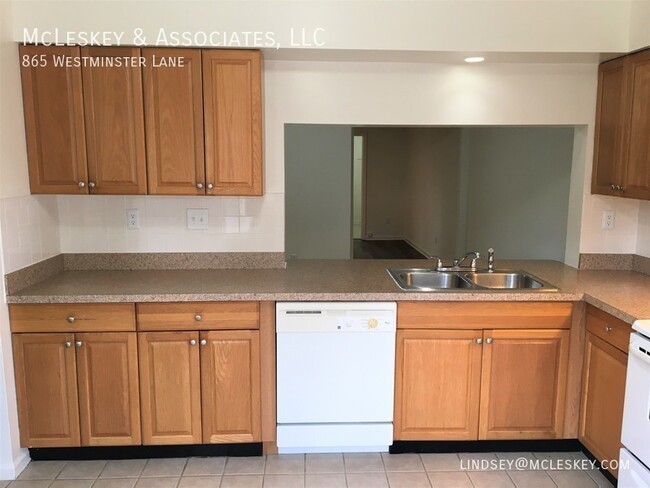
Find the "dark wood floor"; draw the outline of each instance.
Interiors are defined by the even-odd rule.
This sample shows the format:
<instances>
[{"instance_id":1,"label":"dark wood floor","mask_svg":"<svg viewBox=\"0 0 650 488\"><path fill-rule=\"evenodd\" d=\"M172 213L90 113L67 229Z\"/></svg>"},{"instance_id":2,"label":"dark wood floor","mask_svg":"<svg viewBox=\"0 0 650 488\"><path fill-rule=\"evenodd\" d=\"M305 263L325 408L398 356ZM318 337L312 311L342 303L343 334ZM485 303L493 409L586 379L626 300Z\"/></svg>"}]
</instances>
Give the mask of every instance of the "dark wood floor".
<instances>
[{"instance_id":1,"label":"dark wood floor","mask_svg":"<svg viewBox=\"0 0 650 488\"><path fill-rule=\"evenodd\" d=\"M353 239L353 259L425 259L426 257L410 245L405 240L371 240Z\"/></svg>"}]
</instances>

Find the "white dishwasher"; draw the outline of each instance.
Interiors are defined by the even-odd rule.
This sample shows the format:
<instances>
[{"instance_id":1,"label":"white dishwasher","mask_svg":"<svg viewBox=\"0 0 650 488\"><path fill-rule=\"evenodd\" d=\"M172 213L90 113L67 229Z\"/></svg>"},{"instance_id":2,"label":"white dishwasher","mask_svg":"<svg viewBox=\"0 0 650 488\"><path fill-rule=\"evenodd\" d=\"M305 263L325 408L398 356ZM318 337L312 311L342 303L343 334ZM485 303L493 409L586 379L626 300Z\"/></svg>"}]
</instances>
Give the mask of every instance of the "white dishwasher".
<instances>
[{"instance_id":1,"label":"white dishwasher","mask_svg":"<svg viewBox=\"0 0 650 488\"><path fill-rule=\"evenodd\" d=\"M280 453L387 451L393 440L393 414L396 314L396 302L277 302L276 309L277 354L277 445Z\"/></svg>"}]
</instances>

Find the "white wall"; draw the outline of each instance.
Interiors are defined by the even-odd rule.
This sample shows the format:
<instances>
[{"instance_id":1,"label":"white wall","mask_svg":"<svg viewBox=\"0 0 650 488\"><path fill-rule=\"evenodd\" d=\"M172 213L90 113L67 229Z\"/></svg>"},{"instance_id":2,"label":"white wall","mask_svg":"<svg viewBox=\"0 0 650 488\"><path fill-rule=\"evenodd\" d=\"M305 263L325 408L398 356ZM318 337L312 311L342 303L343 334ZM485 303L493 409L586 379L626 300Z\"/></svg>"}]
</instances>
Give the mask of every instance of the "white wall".
<instances>
[{"instance_id":1,"label":"white wall","mask_svg":"<svg viewBox=\"0 0 650 488\"><path fill-rule=\"evenodd\" d=\"M650 202L646 201L642 201L639 206L637 239L635 252L641 256L650 257Z\"/></svg>"},{"instance_id":2,"label":"white wall","mask_svg":"<svg viewBox=\"0 0 650 488\"><path fill-rule=\"evenodd\" d=\"M630 10L631 14L630 27L630 51L650 46L650 0L635 0L631 2Z\"/></svg>"},{"instance_id":3,"label":"white wall","mask_svg":"<svg viewBox=\"0 0 650 488\"><path fill-rule=\"evenodd\" d=\"M140 0L120 3L109 1L48 1L20 0L16 2L15 39L22 40L22 27L37 27L41 29L127 31L125 42L134 42L133 29L140 26L149 40L155 39L160 26L171 30L236 31L257 30L274 31L282 46L289 47L291 28L325 29L321 38L328 49L488 52L628 52L630 45L631 2L639 0L566 0L562 1L530 0L523 2L493 0L475 1L470 0L410 2L407 8L398 0L364 2L352 0L341 2L334 9L327 0L305 1L249 1L245 2Z\"/></svg>"},{"instance_id":4,"label":"white wall","mask_svg":"<svg viewBox=\"0 0 650 488\"><path fill-rule=\"evenodd\" d=\"M0 79L0 479L13 479L24 467L28 459L24 450L20 449L11 345L11 339L3 276L6 270L7 256L6 240L15 240L17 228L7 229L4 222L6 197L28 199L32 197L20 197L28 194L26 156L22 118L20 82L16 46L11 40L11 14L8 3L0 2Z\"/></svg>"},{"instance_id":5,"label":"white wall","mask_svg":"<svg viewBox=\"0 0 650 488\"><path fill-rule=\"evenodd\" d=\"M61 252L71 253L112 252L282 252L284 248L284 193L268 193L263 197L241 197L107 196L57 196L60 216ZM208 230L187 230L187 208L204 208L208 210ZM126 209L139 209L140 229L126 230Z\"/></svg>"}]
</instances>

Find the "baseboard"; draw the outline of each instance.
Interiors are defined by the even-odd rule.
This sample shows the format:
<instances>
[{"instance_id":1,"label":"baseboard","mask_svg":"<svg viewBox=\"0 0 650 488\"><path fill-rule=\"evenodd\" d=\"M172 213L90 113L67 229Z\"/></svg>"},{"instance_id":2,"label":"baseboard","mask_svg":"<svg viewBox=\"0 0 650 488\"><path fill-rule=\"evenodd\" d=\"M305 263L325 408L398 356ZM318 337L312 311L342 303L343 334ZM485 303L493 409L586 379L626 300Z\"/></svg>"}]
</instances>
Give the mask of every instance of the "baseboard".
<instances>
[{"instance_id":1,"label":"baseboard","mask_svg":"<svg viewBox=\"0 0 650 488\"><path fill-rule=\"evenodd\" d=\"M552 440L505 440L493 441L489 440L473 441L395 441L388 451L393 454L406 453L446 453L469 452L473 453L488 452L528 452L532 451L543 452L567 452L584 450L582 444L576 439L556 439Z\"/></svg>"},{"instance_id":2,"label":"baseboard","mask_svg":"<svg viewBox=\"0 0 650 488\"><path fill-rule=\"evenodd\" d=\"M592 461L596 462L596 464L600 472L616 487L618 482L617 478L611 473L607 470L602 468L601 463L596 458L585 446L581 444L581 449L584 454Z\"/></svg>"},{"instance_id":3,"label":"baseboard","mask_svg":"<svg viewBox=\"0 0 650 488\"><path fill-rule=\"evenodd\" d=\"M372 241L396 240L405 240L403 236L387 235L374 235L370 237L362 237L361 240Z\"/></svg>"},{"instance_id":4,"label":"baseboard","mask_svg":"<svg viewBox=\"0 0 650 488\"><path fill-rule=\"evenodd\" d=\"M31 460L27 450L21 450L19 455L13 459L13 465L6 465L0 466L0 480L12 480L16 479L21 472L25 469Z\"/></svg>"},{"instance_id":5,"label":"baseboard","mask_svg":"<svg viewBox=\"0 0 650 488\"><path fill-rule=\"evenodd\" d=\"M32 460L100 460L190 457L221 456L241 457L246 456L261 456L263 452L262 443L239 443L237 444L211 444L189 445L141 446L78 447L66 448L30 448L29 452Z\"/></svg>"}]
</instances>

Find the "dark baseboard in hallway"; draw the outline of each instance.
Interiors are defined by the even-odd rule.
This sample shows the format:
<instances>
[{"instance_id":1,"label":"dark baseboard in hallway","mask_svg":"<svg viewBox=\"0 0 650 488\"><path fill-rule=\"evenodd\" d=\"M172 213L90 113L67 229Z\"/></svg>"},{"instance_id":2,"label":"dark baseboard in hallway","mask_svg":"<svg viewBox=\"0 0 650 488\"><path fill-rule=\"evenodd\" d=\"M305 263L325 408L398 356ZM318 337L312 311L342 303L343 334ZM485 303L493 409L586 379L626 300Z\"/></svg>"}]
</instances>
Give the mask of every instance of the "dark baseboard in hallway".
<instances>
[{"instance_id":1,"label":"dark baseboard in hallway","mask_svg":"<svg viewBox=\"0 0 650 488\"><path fill-rule=\"evenodd\" d=\"M353 239L353 259L427 259L424 255L404 240L371 240Z\"/></svg>"}]
</instances>

